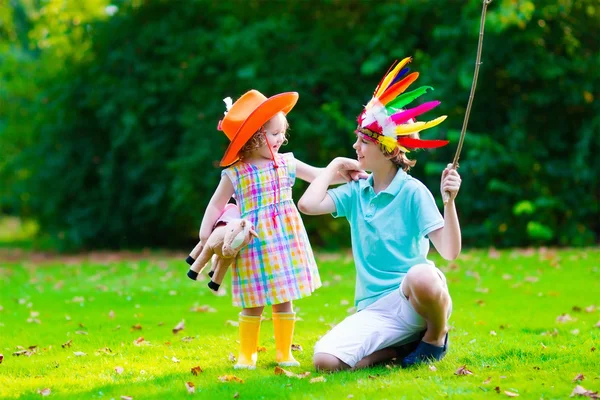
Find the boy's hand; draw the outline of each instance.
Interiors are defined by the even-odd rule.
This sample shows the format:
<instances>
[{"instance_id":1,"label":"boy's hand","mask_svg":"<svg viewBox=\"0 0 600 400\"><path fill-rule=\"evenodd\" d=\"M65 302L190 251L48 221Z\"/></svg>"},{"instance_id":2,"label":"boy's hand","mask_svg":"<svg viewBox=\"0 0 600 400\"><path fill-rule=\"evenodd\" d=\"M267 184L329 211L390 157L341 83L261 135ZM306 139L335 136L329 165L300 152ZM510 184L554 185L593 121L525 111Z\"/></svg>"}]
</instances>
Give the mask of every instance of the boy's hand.
<instances>
[{"instance_id":1,"label":"boy's hand","mask_svg":"<svg viewBox=\"0 0 600 400\"><path fill-rule=\"evenodd\" d=\"M441 184L440 188L443 197L446 191L450 194L449 200L453 200L457 195L459 191L461 183L461 179L456 169L452 168L452 164L448 164L448 165L444 170L442 174L441 180Z\"/></svg>"}]
</instances>

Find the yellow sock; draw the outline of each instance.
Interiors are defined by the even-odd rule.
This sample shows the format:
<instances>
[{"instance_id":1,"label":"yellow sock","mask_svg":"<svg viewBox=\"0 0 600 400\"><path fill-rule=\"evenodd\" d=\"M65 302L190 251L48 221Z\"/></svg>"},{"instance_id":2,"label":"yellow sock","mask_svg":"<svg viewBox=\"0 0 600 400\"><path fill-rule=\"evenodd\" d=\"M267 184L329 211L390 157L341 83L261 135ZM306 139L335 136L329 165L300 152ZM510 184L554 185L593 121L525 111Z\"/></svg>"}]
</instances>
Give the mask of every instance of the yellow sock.
<instances>
[{"instance_id":1,"label":"yellow sock","mask_svg":"<svg viewBox=\"0 0 600 400\"><path fill-rule=\"evenodd\" d=\"M292 313L272 313L276 346L276 361L281 366L300 366L299 362L294 359L291 352L291 348L295 322L295 313L291 312Z\"/></svg>"},{"instance_id":2,"label":"yellow sock","mask_svg":"<svg viewBox=\"0 0 600 400\"><path fill-rule=\"evenodd\" d=\"M250 316L239 313L240 350L237 364L233 367L236 369L256 369L257 351L261 320L261 316Z\"/></svg>"}]
</instances>

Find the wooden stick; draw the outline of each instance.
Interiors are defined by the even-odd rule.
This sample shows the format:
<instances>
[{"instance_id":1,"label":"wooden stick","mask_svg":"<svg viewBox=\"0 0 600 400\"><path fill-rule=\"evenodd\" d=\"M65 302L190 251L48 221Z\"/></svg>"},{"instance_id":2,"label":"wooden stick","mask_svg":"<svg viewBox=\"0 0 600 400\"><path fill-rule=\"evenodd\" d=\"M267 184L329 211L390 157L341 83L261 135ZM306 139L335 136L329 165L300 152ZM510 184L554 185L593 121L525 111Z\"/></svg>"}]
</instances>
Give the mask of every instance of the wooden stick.
<instances>
[{"instance_id":1,"label":"wooden stick","mask_svg":"<svg viewBox=\"0 0 600 400\"><path fill-rule=\"evenodd\" d=\"M469 98L458 145L452 165L453 170L459 167L458 161L461 152L471 110L478 78L479 68L481 64L481 57L486 13L487 7L493 0L483 0L483 6L481 16L479 37L474 74ZM450 193L446 191L443 197L444 205L445 207L450 199Z\"/></svg>"}]
</instances>

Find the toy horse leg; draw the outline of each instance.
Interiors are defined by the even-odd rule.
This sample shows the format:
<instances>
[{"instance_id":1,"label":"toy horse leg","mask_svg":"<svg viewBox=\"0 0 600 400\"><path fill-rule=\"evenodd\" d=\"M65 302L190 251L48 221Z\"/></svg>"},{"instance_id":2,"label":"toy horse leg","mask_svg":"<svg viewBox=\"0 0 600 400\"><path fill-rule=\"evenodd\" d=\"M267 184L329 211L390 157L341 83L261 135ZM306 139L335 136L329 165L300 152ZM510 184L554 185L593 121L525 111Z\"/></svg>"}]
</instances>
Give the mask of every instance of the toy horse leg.
<instances>
[{"instance_id":1,"label":"toy horse leg","mask_svg":"<svg viewBox=\"0 0 600 400\"><path fill-rule=\"evenodd\" d=\"M196 260L191 266L187 274L189 278L193 280L197 280L198 275L200 274L214 253L212 249L207 246L205 246L200 254Z\"/></svg>"},{"instance_id":2,"label":"toy horse leg","mask_svg":"<svg viewBox=\"0 0 600 400\"><path fill-rule=\"evenodd\" d=\"M194 248L186 259L186 261L190 266L194 263L201 251L203 246L202 247L202 242L199 242Z\"/></svg>"},{"instance_id":3,"label":"toy horse leg","mask_svg":"<svg viewBox=\"0 0 600 400\"><path fill-rule=\"evenodd\" d=\"M211 288L214 292L218 291L225 275L230 265L232 264L233 260L232 258L224 258L220 257L216 259L214 273L211 277L211 281L208 284L209 288Z\"/></svg>"}]
</instances>

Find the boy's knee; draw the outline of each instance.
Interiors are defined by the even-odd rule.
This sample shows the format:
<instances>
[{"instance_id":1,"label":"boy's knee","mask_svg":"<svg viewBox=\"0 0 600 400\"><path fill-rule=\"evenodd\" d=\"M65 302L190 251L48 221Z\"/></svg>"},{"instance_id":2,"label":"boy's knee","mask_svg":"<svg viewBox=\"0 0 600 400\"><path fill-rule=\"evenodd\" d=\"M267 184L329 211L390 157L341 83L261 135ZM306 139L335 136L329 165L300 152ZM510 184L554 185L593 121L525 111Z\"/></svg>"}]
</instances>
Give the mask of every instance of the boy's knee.
<instances>
[{"instance_id":1,"label":"boy's knee","mask_svg":"<svg viewBox=\"0 0 600 400\"><path fill-rule=\"evenodd\" d=\"M406 281L404 290L409 297L412 297L420 302L434 302L449 300L449 294L445 283L437 270L433 267L426 265L417 265L409 270L405 278Z\"/></svg>"},{"instance_id":2,"label":"boy's knee","mask_svg":"<svg viewBox=\"0 0 600 400\"><path fill-rule=\"evenodd\" d=\"M334 356L326 353L315 353L313 357L313 362L314 366L317 371L330 372L341 370L350 368L349 366Z\"/></svg>"}]
</instances>

